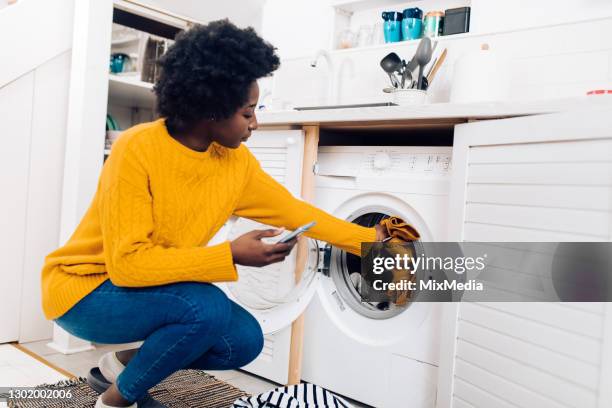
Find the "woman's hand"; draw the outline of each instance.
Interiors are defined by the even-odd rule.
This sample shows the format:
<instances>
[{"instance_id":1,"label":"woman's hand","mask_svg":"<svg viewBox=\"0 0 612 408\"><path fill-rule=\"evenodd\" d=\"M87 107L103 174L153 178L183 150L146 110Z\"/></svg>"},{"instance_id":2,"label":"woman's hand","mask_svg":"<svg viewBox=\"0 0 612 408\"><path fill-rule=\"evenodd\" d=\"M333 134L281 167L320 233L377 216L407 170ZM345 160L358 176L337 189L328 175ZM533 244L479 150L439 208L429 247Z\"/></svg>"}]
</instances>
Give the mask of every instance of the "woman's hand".
<instances>
[{"instance_id":1,"label":"woman's hand","mask_svg":"<svg viewBox=\"0 0 612 408\"><path fill-rule=\"evenodd\" d=\"M389 235L386 228L379 224L378 224L374 227L376 230L376 240L380 242L389 237Z\"/></svg>"},{"instance_id":2,"label":"woman's hand","mask_svg":"<svg viewBox=\"0 0 612 408\"><path fill-rule=\"evenodd\" d=\"M242 235L230 243L234 263L247 266L251 266L262 267L274 263L283 261L293 248L297 241L297 238L285 243L266 244L260 240L263 238L272 237L280 235L285 229L269 229L265 230L254 230Z\"/></svg>"}]
</instances>

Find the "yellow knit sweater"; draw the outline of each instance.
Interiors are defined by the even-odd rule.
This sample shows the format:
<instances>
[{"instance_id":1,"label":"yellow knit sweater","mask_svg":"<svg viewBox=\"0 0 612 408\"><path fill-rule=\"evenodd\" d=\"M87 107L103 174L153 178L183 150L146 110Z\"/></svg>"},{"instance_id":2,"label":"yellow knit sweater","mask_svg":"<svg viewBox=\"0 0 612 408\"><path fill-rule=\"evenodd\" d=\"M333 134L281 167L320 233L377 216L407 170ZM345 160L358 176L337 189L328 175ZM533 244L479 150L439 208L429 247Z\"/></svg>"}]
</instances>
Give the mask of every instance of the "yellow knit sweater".
<instances>
[{"instance_id":1,"label":"yellow knit sweater","mask_svg":"<svg viewBox=\"0 0 612 408\"><path fill-rule=\"evenodd\" d=\"M65 245L47 256L42 272L43 311L48 319L59 318L80 300L109 278L116 286L135 287L153 286L185 281L204 282L233 281L238 279L228 241L214 246L204 246L232 214L275 226L284 226L291 230L313 220L318 223L306 235L325 241L354 254L359 254L361 242L375 242L375 229L358 226L334 217L294 197L281 185L262 170L258 162L245 145L230 150L213 143L206 152L197 152L182 145L168 134L164 120L160 120L136 126L124 132L114 145L110 156L104 165L93 201L73 235Z\"/></svg>"}]
</instances>

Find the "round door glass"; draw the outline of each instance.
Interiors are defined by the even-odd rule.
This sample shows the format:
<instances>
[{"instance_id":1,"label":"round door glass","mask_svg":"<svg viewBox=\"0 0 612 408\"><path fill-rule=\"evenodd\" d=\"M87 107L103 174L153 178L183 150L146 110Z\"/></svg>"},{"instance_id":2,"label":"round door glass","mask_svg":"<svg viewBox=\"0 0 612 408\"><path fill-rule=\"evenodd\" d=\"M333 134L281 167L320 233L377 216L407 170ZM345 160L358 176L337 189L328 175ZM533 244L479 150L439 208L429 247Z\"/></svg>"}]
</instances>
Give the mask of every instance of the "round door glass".
<instances>
[{"instance_id":1,"label":"round door glass","mask_svg":"<svg viewBox=\"0 0 612 408\"><path fill-rule=\"evenodd\" d=\"M411 295L408 291L401 299L397 294L391 294L386 300L374 302L362 301L362 294L372 289L373 283L371 279L362 277L361 270L361 258L357 256L335 248L331 248L330 256L325 262L325 267L333 281L338 293L346 304L350 306L356 312L369 318L378 319L387 319L395 316L406 310L411 304ZM366 212L352 216L347 220L365 227L373 227L391 215L381 212ZM423 247L418 240L410 243L414 253L424 253Z\"/></svg>"}]
</instances>

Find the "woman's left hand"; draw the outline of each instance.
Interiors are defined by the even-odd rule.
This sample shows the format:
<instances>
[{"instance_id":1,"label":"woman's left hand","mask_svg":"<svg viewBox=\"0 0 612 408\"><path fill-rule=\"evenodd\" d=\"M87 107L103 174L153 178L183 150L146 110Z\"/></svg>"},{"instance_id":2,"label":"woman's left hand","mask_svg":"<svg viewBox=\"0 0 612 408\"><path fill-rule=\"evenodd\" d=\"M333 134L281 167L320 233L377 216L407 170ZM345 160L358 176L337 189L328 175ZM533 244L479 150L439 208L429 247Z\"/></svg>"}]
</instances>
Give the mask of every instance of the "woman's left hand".
<instances>
[{"instance_id":1,"label":"woman's left hand","mask_svg":"<svg viewBox=\"0 0 612 408\"><path fill-rule=\"evenodd\" d=\"M389 234L387 233L387 229L382 226L383 225L378 224L374 227L376 231L376 240L380 242L389 237Z\"/></svg>"}]
</instances>

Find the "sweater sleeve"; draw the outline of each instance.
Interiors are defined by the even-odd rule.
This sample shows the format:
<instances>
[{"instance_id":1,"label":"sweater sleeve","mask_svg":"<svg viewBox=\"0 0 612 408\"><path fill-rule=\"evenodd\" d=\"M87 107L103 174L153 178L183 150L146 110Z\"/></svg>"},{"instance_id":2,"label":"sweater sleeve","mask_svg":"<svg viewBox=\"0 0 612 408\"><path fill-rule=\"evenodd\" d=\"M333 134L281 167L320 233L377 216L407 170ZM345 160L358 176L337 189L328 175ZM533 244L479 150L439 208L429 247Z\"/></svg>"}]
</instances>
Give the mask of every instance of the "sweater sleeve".
<instances>
[{"instance_id":1,"label":"sweater sleeve","mask_svg":"<svg viewBox=\"0 0 612 408\"><path fill-rule=\"evenodd\" d=\"M107 271L112 282L117 286L134 287L153 286L186 281L209 282L237 280L237 274L233 261L229 241L211 247L175 247L154 242L153 198L149 188L147 172L134 153L123 152L112 152L116 155L108 160L103 171L100 193L100 221L103 239L104 255Z\"/></svg>"},{"instance_id":2,"label":"sweater sleeve","mask_svg":"<svg viewBox=\"0 0 612 408\"><path fill-rule=\"evenodd\" d=\"M237 216L248 218L265 224L279 227L283 226L290 230L294 230L300 226L315 220L317 224L304 234L312 238L325 241L341 249L360 256L361 242L374 242L376 238L376 232L374 228L366 228L338 218L306 202L295 197L282 185L275 180L263 170L255 157L248 151L249 164L248 169L249 175L244 189L234 212Z\"/></svg>"}]
</instances>

